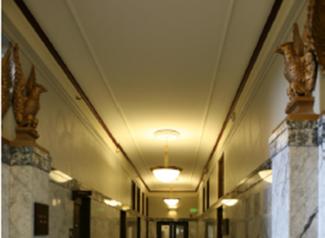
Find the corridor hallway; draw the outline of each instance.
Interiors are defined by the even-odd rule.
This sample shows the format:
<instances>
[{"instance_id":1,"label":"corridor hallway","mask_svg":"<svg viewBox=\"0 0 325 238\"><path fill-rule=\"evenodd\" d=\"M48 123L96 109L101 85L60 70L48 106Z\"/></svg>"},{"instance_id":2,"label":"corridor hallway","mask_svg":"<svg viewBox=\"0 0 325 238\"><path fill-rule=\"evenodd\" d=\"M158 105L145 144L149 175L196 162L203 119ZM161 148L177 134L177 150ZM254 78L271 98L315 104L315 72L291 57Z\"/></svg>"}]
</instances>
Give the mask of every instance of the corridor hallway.
<instances>
[{"instance_id":1,"label":"corridor hallway","mask_svg":"<svg viewBox=\"0 0 325 238\"><path fill-rule=\"evenodd\" d=\"M325 83L325 0L55 0L2 0L2 69L2 93L1 234L3 238L248 238L262 237L283 238L325 238L325 232Z\"/></svg>"}]
</instances>

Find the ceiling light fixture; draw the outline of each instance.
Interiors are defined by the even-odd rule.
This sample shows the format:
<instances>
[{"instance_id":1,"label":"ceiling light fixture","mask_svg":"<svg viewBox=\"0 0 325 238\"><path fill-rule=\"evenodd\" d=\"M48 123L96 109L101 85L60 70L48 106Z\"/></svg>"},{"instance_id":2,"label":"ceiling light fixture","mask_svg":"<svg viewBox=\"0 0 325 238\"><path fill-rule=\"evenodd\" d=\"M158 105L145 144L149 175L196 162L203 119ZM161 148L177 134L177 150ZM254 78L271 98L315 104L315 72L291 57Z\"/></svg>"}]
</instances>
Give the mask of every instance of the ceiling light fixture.
<instances>
[{"instance_id":1,"label":"ceiling light fixture","mask_svg":"<svg viewBox=\"0 0 325 238\"><path fill-rule=\"evenodd\" d=\"M156 131L155 130L154 135L155 137L160 140L173 140L177 139L180 135L181 134L177 131L172 129L161 129Z\"/></svg>"},{"instance_id":2,"label":"ceiling light fixture","mask_svg":"<svg viewBox=\"0 0 325 238\"><path fill-rule=\"evenodd\" d=\"M269 183L272 183L272 170L270 169L264 169L266 170L262 170L258 172L258 174L260 177L261 178L265 181Z\"/></svg>"},{"instance_id":3,"label":"ceiling light fixture","mask_svg":"<svg viewBox=\"0 0 325 238\"><path fill-rule=\"evenodd\" d=\"M71 180L73 180L71 179L73 178L59 170L52 170L49 174L50 179L58 183L65 183Z\"/></svg>"},{"instance_id":4,"label":"ceiling light fixture","mask_svg":"<svg viewBox=\"0 0 325 238\"><path fill-rule=\"evenodd\" d=\"M107 205L111 206L112 207L117 207L122 205L122 203L118 201L111 199L104 199L104 203Z\"/></svg>"},{"instance_id":5,"label":"ceiling light fixture","mask_svg":"<svg viewBox=\"0 0 325 238\"><path fill-rule=\"evenodd\" d=\"M165 204L166 204L169 209L176 209L178 206L180 199L176 198L166 198L163 200Z\"/></svg>"},{"instance_id":6,"label":"ceiling light fixture","mask_svg":"<svg viewBox=\"0 0 325 238\"><path fill-rule=\"evenodd\" d=\"M171 139L176 139L180 134L178 131L170 129L161 129L163 130L159 130L154 133L155 135L158 139L165 139L166 141L164 149L164 166L158 166L151 169L152 172L156 178L160 181L164 183L168 183L173 181L177 179L180 174L182 169L175 166L169 166L169 159L168 152L169 148L168 145L168 141Z\"/></svg>"},{"instance_id":7,"label":"ceiling light fixture","mask_svg":"<svg viewBox=\"0 0 325 238\"><path fill-rule=\"evenodd\" d=\"M180 174L181 170L180 168L171 166L165 167L162 166L158 167L152 168L152 171L154 175L160 182L167 183L171 182L177 179Z\"/></svg>"},{"instance_id":8,"label":"ceiling light fixture","mask_svg":"<svg viewBox=\"0 0 325 238\"><path fill-rule=\"evenodd\" d=\"M227 198L229 199L223 199L221 203L226 206L230 207L236 205L237 204L239 200L237 199L233 199Z\"/></svg>"}]
</instances>

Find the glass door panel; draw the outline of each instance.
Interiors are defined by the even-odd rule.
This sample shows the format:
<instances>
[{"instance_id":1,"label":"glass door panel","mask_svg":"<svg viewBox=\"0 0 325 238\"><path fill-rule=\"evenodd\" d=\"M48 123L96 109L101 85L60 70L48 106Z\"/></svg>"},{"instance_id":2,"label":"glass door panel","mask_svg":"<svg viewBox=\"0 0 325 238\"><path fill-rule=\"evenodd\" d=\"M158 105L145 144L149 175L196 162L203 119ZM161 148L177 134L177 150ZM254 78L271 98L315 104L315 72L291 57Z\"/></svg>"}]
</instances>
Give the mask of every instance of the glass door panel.
<instances>
[{"instance_id":1,"label":"glass door panel","mask_svg":"<svg viewBox=\"0 0 325 238\"><path fill-rule=\"evenodd\" d=\"M157 237L160 238L188 238L188 223L186 222L158 222L157 225Z\"/></svg>"},{"instance_id":2,"label":"glass door panel","mask_svg":"<svg viewBox=\"0 0 325 238\"><path fill-rule=\"evenodd\" d=\"M176 224L175 227L175 238L185 238L185 226L182 224Z\"/></svg>"},{"instance_id":3,"label":"glass door panel","mask_svg":"<svg viewBox=\"0 0 325 238\"><path fill-rule=\"evenodd\" d=\"M161 238L170 238L170 226L169 224L167 225L162 225L161 228Z\"/></svg>"}]
</instances>

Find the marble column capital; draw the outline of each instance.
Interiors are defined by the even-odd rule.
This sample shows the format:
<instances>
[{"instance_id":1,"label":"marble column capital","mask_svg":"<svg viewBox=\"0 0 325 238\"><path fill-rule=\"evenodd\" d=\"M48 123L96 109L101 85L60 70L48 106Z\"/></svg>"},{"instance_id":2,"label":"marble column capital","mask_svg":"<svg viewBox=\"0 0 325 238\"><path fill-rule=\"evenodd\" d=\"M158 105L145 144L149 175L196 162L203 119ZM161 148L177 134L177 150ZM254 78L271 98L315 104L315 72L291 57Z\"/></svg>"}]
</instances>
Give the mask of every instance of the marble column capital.
<instances>
[{"instance_id":1,"label":"marble column capital","mask_svg":"<svg viewBox=\"0 0 325 238\"><path fill-rule=\"evenodd\" d=\"M15 146L11 145L8 143L2 143L2 163L6 163L10 166L32 166L37 168L46 172L49 172L51 169L51 158L48 152L36 146Z\"/></svg>"},{"instance_id":2,"label":"marble column capital","mask_svg":"<svg viewBox=\"0 0 325 238\"><path fill-rule=\"evenodd\" d=\"M300 121L284 120L271 135L269 140L270 150L270 158L272 158L280 152L287 147L315 147L319 145L319 128L323 119L317 121L313 120L309 121Z\"/></svg>"},{"instance_id":3,"label":"marble column capital","mask_svg":"<svg viewBox=\"0 0 325 238\"><path fill-rule=\"evenodd\" d=\"M318 141L320 146L321 146L324 152L325 148L325 114L323 114L320 118L319 123L318 134L319 138Z\"/></svg>"}]
</instances>

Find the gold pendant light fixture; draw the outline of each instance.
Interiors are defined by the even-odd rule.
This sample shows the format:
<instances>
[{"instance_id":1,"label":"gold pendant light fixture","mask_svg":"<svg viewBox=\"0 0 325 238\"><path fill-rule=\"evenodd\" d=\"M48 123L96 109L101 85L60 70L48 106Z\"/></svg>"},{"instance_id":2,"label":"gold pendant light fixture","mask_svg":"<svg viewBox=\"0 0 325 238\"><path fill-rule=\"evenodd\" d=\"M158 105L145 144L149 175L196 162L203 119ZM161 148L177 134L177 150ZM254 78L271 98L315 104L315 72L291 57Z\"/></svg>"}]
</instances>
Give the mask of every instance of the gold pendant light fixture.
<instances>
[{"instance_id":1,"label":"gold pendant light fixture","mask_svg":"<svg viewBox=\"0 0 325 238\"><path fill-rule=\"evenodd\" d=\"M157 139L161 140L165 140L164 153L164 165L162 166L158 166L151 169L151 170L153 174L157 179L158 180L164 183L168 183L172 182L176 180L180 174L182 169L178 167L169 165L169 157L168 153L169 149L169 145L168 144L169 140L177 139L178 138L180 134L178 131L170 129L164 129L160 130L157 130L154 134Z\"/></svg>"}]
</instances>

